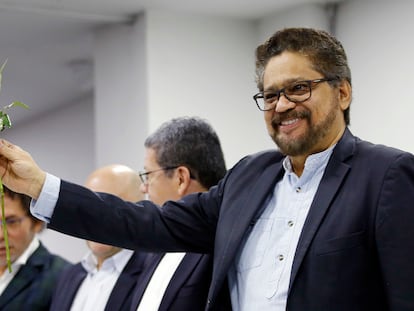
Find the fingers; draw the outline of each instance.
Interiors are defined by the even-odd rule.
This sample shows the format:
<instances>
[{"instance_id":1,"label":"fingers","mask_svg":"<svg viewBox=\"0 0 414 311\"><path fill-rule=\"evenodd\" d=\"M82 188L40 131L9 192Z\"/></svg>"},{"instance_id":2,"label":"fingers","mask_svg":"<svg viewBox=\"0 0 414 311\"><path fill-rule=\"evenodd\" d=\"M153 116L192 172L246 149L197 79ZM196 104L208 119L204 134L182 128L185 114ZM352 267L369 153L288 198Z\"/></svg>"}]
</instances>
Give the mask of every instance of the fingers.
<instances>
[{"instance_id":1,"label":"fingers","mask_svg":"<svg viewBox=\"0 0 414 311\"><path fill-rule=\"evenodd\" d=\"M3 147L10 149L20 149L21 151L21 148L4 139L0 139L0 148L4 148Z\"/></svg>"},{"instance_id":2,"label":"fingers","mask_svg":"<svg viewBox=\"0 0 414 311\"><path fill-rule=\"evenodd\" d=\"M14 145L11 143L3 139L0 139L0 156L7 159L11 161L15 160L18 156L16 152L16 151L19 153L23 151L21 148L16 145Z\"/></svg>"},{"instance_id":3,"label":"fingers","mask_svg":"<svg viewBox=\"0 0 414 311\"><path fill-rule=\"evenodd\" d=\"M10 142L4 139L0 139L0 146L6 146L10 148L14 145Z\"/></svg>"}]
</instances>

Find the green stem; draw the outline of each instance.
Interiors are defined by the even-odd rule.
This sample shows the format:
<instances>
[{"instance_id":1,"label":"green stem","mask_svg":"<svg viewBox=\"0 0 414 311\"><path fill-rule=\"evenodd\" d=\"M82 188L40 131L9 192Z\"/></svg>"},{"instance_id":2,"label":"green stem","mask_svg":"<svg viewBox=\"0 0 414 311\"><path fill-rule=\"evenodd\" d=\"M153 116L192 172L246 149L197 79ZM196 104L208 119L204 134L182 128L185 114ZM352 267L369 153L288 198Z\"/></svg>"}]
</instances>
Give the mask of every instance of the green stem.
<instances>
[{"instance_id":1,"label":"green stem","mask_svg":"<svg viewBox=\"0 0 414 311\"><path fill-rule=\"evenodd\" d=\"M7 224L6 223L5 215L4 196L4 190L2 181L0 176L0 188L1 202L2 222L3 235L4 237L6 252L6 256L7 264L9 272L12 272L11 264L10 253L8 238Z\"/></svg>"}]
</instances>

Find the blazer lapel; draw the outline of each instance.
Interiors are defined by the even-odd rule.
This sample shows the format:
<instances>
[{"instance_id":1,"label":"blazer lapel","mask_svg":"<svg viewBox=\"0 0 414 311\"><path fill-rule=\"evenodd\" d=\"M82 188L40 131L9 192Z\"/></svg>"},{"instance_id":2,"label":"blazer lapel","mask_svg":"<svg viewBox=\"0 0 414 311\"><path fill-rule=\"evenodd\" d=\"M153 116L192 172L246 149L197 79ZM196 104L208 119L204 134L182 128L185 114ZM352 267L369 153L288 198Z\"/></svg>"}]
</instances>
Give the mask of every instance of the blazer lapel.
<instances>
[{"instance_id":1,"label":"blazer lapel","mask_svg":"<svg viewBox=\"0 0 414 311\"><path fill-rule=\"evenodd\" d=\"M16 277L11 281L4 291L0 297L0 310L3 310L4 306L17 295L32 282L32 280L36 278L38 271L36 268L30 265L23 265L18 273L19 277L17 281ZM5 273L9 273L6 270Z\"/></svg>"},{"instance_id":2,"label":"blazer lapel","mask_svg":"<svg viewBox=\"0 0 414 311\"><path fill-rule=\"evenodd\" d=\"M354 147L354 140L352 135L347 129L342 138L334 150L314 198L299 239L292 267L289 289L289 292L298 272L300 266L319 227L325 214L327 211L335 194L338 190L342 182L350 168L349 164L344 163L345 159L353 154Z\"/></svg>"},{"instance_id":3,"label":"blazer lapel","mask_svg":"<svg viewBox=\"0 0 414 311\"><path fill-rule=\"evenodd\" d=\"M142 297L149 282L154 272L165 253L148 253L144 263L145 268L143 273L136 281L136 287L133 295L132 302L132 306L131 310L136 310L141 301Z\"/></svg>"},{"instance_id":4,"label":"blazer lapel","mask_svg":"<svg viewBox=\"0 0 414 311\"><path fill-rule=\"evenodd\" d=\"M125 302L127 296L132 295L131 293L135 286L139 275L142 271L146 253L134 252L133 256L130 259L122 272L119 277L113 289L106 305L105 310L120 310Z\"/></svg>"},{"instance_id":5,"label":"blazer lapel","mask_svg":"<svg viewBox=\"0 0 414 311\"><path fill-rule=\"evenodd\" d=\"M35 251L29 258L26 264L22 266L13 279L6 288L0 297L0 310L3 310L4 305L5 305L31 283L37 276L39 272L39 267L42 267L44 264L44 259L47 254L46 250L40 242L39 247ZM7 271L4 273L8 273Z\"/></svg>"},{"instance_id":6,"label":"blazer lapel","mask_svg":"<svg viewBox=\"0 0 414 311\"><path fill-rule=\"evenodd\" d=\"M275 186L276 182L282 178L284 171L281 160L268 166L257 179L256 183L250 186L252 190L249 194L243 193L240 194L240 202L237 204L232 204L232 209L228 211L229 214L225 216L228 235L217 237L220 239L225 239L225 244L220 248L214 251L221 256L215 257L213 278L212 283L212 287L216 292L212 293L213 298L217 293L221 286L217 286L223 284L224 280L244 237L250 232L256 221L260 216L266 206L267 201Z\"/></svg>"},{"instance_id":7,"label":"blazer lapel","mask_svg":"<svg viewBox=\"0 0 414 311\"><path fill-rule=\"evenodd\" d=\"M52 302L51 310L70 310L70 309L80 285L85 278L87 273L80 263L70 269L70 275L68 274L65 275L65 280L64 284L59 290L55 292L55 296L53 298ZM55 299L57 300L53 301Z\"/></svg>"},{"instance_id":8,"label":"blazer lapel","mask_svg":"<svg viewBox=\"0 0 414 311\"><path fill-rule=\"evenodd\" d=\"M197 265L197 264L201 259L203 255L199 254L191 253L193 254L186 254L174 274L170 281L160 305L159 310L167 310L169 305L171 305L173 300L176 296L177 292L182 286L184 284L188 277Z\"/></svg>"}]
</instances>

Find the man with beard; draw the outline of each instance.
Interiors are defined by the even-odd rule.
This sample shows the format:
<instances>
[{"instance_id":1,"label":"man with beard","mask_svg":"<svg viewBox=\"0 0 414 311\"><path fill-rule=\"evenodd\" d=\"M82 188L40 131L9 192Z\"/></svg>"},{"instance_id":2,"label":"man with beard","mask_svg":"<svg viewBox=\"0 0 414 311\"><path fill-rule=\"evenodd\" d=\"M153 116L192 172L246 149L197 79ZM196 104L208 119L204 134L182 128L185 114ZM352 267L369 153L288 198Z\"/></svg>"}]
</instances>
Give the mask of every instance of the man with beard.
<instances>
[{"instance_id":1,"label":"man with beard","mask_svg":"<svg viewBox=\"0 0 414 311\"><path fill-rule=\"evenodd\" d=\"M1 169L4 183L14 190L25 193L37 200L32 212L49 223L49 227L70 234L130 248L143 248L154 251L187 251L214 254L214 266L206 310L229 310L223 299L223 289L230 289L231 305L234 310L336 310L414 310L414 270L412 266L414 258L414 156L406 152L361 140L353 135L347 127L350 118L349 111L352 96L351 77L344 49L338 40L326 32L308 28L288 28L277 32L256 50L257 83L260 92L254 96L257 105L263 112L268 131L279 149L248 156L237 163L218 184L207 192L187 196L178 201L165 203L162 209L147 201L131 204L109 195L99 195L42 171L27 152L6 141L0 143ZM89 230L98 222L103 222L99 230ZM51 204L48 210L40 203L46 200ZM112 204L119 207L115 214Z\"/></svg>"}]
</instances>

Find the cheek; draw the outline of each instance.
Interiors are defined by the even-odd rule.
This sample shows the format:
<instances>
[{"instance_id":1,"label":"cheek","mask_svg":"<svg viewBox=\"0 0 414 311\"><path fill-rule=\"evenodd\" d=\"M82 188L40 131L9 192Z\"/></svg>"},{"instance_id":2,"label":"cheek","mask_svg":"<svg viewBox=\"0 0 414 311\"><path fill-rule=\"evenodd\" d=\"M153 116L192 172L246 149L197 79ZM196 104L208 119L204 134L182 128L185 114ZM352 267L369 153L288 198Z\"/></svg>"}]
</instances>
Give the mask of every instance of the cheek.
<instances>
[{"instance_id":1,"label":"cheek","mask_svg":"<svg viewBox=\"0 0 414 311\"><path fill-rule=\"evenodd\" d=\"M157 188L153 187L149 187L148 192L147 190L148 195L148 199L155 203L155 204L160 205L162 204L162 192L160 193Z\"/></svg>"},{"instance_id":2,"label":"cheek","mask_svg":"<svg viewBox=\"0 0 414 311\"><path fill-rule=\"evenodd\" d=\"M272 124L273 116L274 118L274 113L272 112L264 112L265 125L267 130L267 132L269 136L274 138L277 133L277 127L275 128Z\"/></svg>"},{"instance_id":3,"label":"cheek","mask_svg":"<svg viewBox=\"0 0 414 311\"><path fill-rule=\"evenodd\" d=\"M148 192L149 196L149 199L158 205L162 205L164 203L169 200L175 200L179 199L178 194L177 196L176 192L172 186L167 184L163 184L165 185L159 185L159 187L151 189L150 188Z\"/></svg>"},{"instance_id":4,"label":"cheek","mask_svg":"<svg viewBox=\"0 0 414 311\"><path fill-rule=\"evenodd\" d=\"M22 241L26 239L26 237L28 234L29 233L24 230L15 230L11 231L8 231L8 238L11 240L18 241Z\"/></svg>"},{"instance_id":5,"label":"cheek","mask_svg":"<svg viewBox=\"0 0 414 311\"><path fill-rule=\"evenodd\" d=\"M29 232L31 231L21 230L16 230L18 231L13 231L9 232L8 236L9 240L9 244L15 248L18 252L23 252L25 249L30 243L34 235Z\"/></svg>"},{"instance_id":6,"label":"cheek","mask_svg":"<svg viewBox=\"0 0 414 311\"><path fill-rule=\"evenodd\" d=\"M263 112L263 117L265 121L266 125L268 128L269 129L273 128L272 127L272 125L271 125L274 114L274 112L272 111L267 111Z\"/></svg>"}]
</instances>

